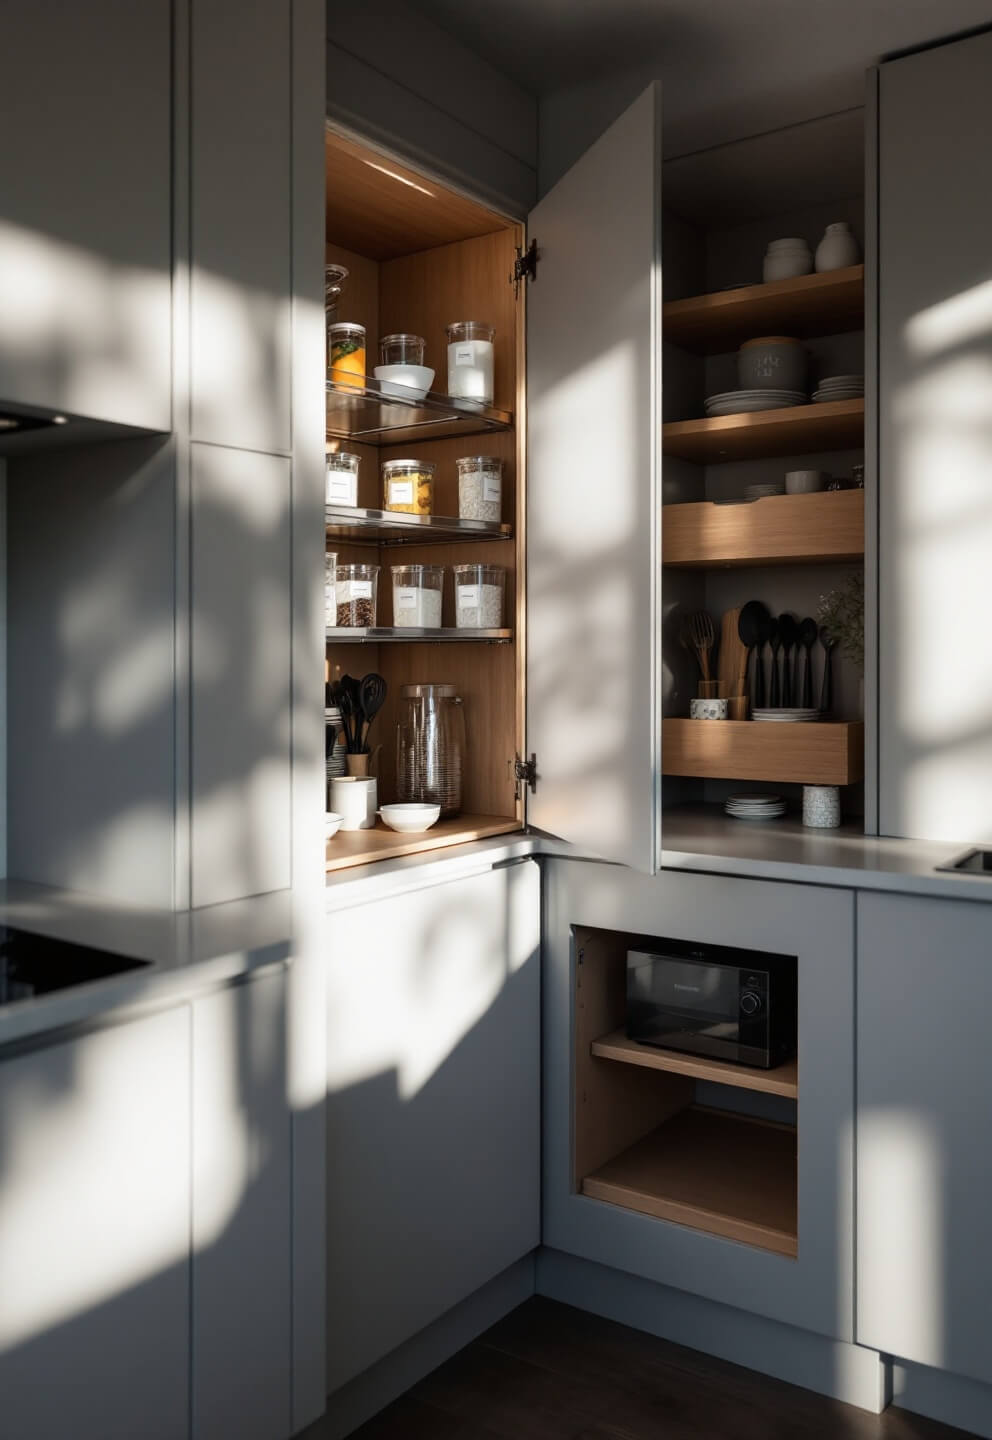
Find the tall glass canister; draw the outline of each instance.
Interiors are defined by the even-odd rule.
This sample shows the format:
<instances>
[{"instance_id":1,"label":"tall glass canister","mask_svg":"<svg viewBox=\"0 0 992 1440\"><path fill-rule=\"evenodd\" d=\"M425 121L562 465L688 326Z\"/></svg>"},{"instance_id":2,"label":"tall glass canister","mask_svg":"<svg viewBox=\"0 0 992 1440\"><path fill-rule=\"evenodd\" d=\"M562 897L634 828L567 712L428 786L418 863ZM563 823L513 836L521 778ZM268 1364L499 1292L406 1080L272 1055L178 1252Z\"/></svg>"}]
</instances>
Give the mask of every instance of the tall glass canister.
<instances>
[{"instance_id":1,"label":"tall glass canister","mask_svg":"<svg viewBox=\"0 0 992 1440\"><path fill-rule=\"evenodd\" d=\"M466 737L463 704L451 684L413 684L401 687L397 733L397 800L401 803L417 802L439 804L442 818L456 815L461 812L466 748Z\"/></svg>"}]
</instances>

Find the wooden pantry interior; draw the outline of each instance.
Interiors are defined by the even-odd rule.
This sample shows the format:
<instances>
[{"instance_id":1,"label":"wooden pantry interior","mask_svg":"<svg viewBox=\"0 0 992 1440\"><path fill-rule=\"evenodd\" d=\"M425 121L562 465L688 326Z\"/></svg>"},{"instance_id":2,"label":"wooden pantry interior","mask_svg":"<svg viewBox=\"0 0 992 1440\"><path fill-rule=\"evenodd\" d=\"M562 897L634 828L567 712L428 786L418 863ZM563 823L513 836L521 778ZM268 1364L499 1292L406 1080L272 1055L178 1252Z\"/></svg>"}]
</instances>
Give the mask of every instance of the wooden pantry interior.
<instances>
[{"instance_id":1,"label":"wooden pantry interior","mask_svg":"<svg viewBox=\"0 0 992 1440\"><path fill-rule=\"evenodd\" d=\"M424 834L400 835L377 821L374 829L340 832L326 843L326 868L331 871L519 829L524 815L514 765L523 748L523 324L525 287L512 278L524 228L389 157L327 127L325 134L326 180L325 260L349 271L336 306L336 320L363 325L367 339L367 378L362 386L333 380L328 354L326 448L329 455L344 450L359 455L358 506L327 504L325 512L326 547L340 565L362 564L379 566L376 627L338 627L327 615L325 683L377 671L387 682L387 698L370 731L369 744L380 747L376 764L380 805L396 799L396 729L401 687L413 684L451 684L462 701L467 742L461 815L442 819ZM495 329L492 405L447 397L447 325L464 320L482 321ZM399 333L419 335L426 341L424 363L436 372L430 392L422 403L385 395L372 377L381 336ZM499 631L456 629L451 567L462 563L496 566L506 570L502 622ZM392 566L445 566L441 628L430 633L393 627ZM457 458L477 455L502 459L502 516L498 523L459 520ZM435 464L431 516L385 512L380 466L404 457Z\"/></svg>"}]
</instances>

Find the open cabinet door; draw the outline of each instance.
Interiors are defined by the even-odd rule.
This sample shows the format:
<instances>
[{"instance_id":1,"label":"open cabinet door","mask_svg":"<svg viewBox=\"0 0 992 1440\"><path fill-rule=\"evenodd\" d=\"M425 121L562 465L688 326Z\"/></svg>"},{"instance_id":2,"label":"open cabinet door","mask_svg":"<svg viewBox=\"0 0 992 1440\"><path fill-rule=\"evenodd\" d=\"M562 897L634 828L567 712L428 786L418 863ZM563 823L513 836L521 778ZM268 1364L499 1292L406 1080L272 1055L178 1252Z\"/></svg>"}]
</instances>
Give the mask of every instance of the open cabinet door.
<instances>
[{"instance_id":1,"label":"open cabinet door","mask_svg":"<svg viewBox=\"0 0 992 1440\"><path fill-rule=\"evenodd\" d=\"M528 799L528 823L579 846L583 853L653 873L660 850L661 203L660 89L653 85L623 114L538 205L527 222L540 257L527 297L527 750L537 758L537 789Z\"/></svg>"}]
</instances>

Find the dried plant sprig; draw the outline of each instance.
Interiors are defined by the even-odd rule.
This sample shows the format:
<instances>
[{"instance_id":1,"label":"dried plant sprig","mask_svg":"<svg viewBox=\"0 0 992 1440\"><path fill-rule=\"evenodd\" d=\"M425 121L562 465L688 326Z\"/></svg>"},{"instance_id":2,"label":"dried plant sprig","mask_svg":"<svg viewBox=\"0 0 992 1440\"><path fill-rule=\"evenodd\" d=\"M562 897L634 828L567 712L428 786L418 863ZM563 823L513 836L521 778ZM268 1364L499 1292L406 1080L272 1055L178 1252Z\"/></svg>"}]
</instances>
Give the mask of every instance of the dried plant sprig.
<instances>
[{"instance_id":1,"label":"dried plant sprig","mask_svg":"<svg viewBox=\"0 0 992 1440\"><path fill-rule=\"evenodd\" d=\"M842 586L820 596L817 612L817 620L837 643L842 653L863 671L864 665L864 583L862 575L854 575Z\"/></svg>"}]
</instances>

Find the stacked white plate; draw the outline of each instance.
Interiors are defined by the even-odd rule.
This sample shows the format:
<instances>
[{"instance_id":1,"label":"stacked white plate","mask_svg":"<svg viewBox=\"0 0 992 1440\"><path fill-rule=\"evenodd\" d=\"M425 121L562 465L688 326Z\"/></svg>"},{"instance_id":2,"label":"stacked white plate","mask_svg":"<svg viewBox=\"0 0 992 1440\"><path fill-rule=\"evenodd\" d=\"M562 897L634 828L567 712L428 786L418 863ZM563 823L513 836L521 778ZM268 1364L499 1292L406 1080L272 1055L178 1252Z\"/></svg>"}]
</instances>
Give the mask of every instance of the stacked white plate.
<instances>
[{"instance_id":1,"label":"stacked white plate","mask_svg":"<svg viewBox=\"0 0 992 1440\"><path fill-rule=\"evenodd\" d=\"M843 375L824 378L813 395L814 403L860 398L864 397L864 375Z\"/></svg>"},{"instance_id":2,"label":"stacked white plate","mask_svg":"<svg viewBox=\"0 0 992 1440\"><path fill-rule=\"evenodd\" d=\"M730 796L725 803L725 813L735 818L757 820L766 820L781 817L786 811L786 803L780 795L751 794L743 793Z\"/></svg>"},{"instance_id":3,"label":"stacked white plate","mask_svg":"<svg viewBox=\"0 0 992 1440\"><path fill-rule=\"evenodd\" d=\"M746 500L752 500L785 494L785 486L783 482L763 482L746 486L744 492Z\"/></svg>"},{"instance_id":4,"label":"stacked white plate","mask_svg":"<svg viewBox=\"0 0 992 1440\"><path fill-rule=\"evenodd\" d=\"M819 719L820 713L818 709L799 707L777 707L752 709L752 720L766 722L794 723L811 722Z\"/></svg>"},{"instance_id":5,"label":"stacked white plate","mask_svg":"<svg viewBox=\"0 0 992 1440\"><path fill-rule=\"evenodd\" d=\"M735 414L787 408L808 403L808 396L803 391L768 389L743 389L729 392L723 392L707 397L705 401L706 417L715 417Z\"/></svg>"},{"instance_id":6,"label":"stacked white plate","mask_svg":"<svg viewBox=\"0 0 992 1440\"><path fill-rule=\"evenodd\" d=\"M337 733L333 750L330 755L326 755L326 780L344 776L347 770L346 759L346 749L340 709L336 707L325 707L325 726L334 725Z\"/></svg>"}]
</instances>

